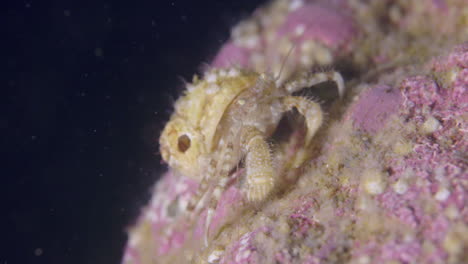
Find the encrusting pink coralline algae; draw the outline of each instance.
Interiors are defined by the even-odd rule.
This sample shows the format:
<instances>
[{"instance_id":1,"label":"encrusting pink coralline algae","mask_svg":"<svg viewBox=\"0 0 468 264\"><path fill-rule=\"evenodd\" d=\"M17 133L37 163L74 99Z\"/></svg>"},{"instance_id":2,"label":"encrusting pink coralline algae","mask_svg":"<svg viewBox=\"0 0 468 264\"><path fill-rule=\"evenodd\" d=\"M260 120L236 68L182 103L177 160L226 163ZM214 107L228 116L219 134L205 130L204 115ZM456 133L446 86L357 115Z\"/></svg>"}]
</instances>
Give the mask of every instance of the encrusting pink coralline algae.
<instances>
[{"instance_id":1,"label":"encrusting pink coralline algae","mask_svg":"<svg viewBox=\"0 0 468 264\"><path fill-rule=\"evenodd\" d=\"M261 72L278 72L283 66L282 79L300 70L314 70L332 67L344 75L346 90L345 98L323 97L327 92L310 90L316 98L322 99L323 110L328 114L325 123L314 137L307 161L300 167L291 165L302 149L299 140L303 135L300 118L292 118L292 132L275 138L277 147L273 157L279 168L277 190L262 204L250 204L243 193L242 179L246 172L241 168L237 170L220 201L210 226L211 240L207 247L203 242L206 210L202 211L195 224L191 226L182 212L198 187L197 182L170 169L155 185L153 197L129 232L129 238L123 257L124 264L175 263L360 263L465 263L468 257L468 51L468 4L464 0L372 1L338 0L334 1L276 0L255 11L253 15L234 28L230 40L222 47L212 63L213 67L221 68L233 65ZM324 88L335 88L332 83Z\"/></svg>"}]
</instances>

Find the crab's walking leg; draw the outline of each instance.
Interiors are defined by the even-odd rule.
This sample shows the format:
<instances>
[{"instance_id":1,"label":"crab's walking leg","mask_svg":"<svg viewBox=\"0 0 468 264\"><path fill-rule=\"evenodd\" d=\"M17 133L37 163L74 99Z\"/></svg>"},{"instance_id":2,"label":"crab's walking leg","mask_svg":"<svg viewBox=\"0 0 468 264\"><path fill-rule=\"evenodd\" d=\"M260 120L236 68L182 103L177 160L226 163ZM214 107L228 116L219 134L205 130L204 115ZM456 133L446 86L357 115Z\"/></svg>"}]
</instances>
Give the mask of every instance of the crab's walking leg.
<instances>
[{"instance_id":1,"label":"crab's walking leg","mask_svg":"<svg viewBox=\"0 0 468 264\"><path fill-rule=\"evenodd\" d=\"M265 140L262 133L253 127L247 127L245 131L244 137L246 144L245 153L246 151L245 165L246 169L247 197L249 201L256 202L261 201L266 197L273 187L274 183L274 171L271 160L270 149L267 142Z\"/></svg>"},{"instance_id":2,"label":"crab's walking leg","mask_svg":"<svg viewBox=\"0 0 468 264\"><path fill-rule=\"evenodd\" d=\"M338 90L339 95L341 98L344 94L345 89L344 82L342 76L338 72L332 71L326 72L320 72L316 73L302 72L299 76L295 77L292 81L286 83L284 86L286 90L290 94L301 90L308 87L314 86L314 85L328 81L332 81L336 83Z\"/></svg>"},{"instance_id":3,"label":"crab's walking leg","mask_svg":"<svg viewBox=\"0 0 468 264\"><path fill-rule=\"evenodd\" d=\"M212 218L217 207L218 202L230 179L229 174L230 170L231 170L235 163L234 154L234 147L232 143L228 143L226 147L223 150L221 156L220 154L221 160L221 165L219 177L220 177L212 193L210 201L208 204L208 208L207 213L205 224L204 237L205 246L208 246L208 242L209 232L210 227Z\"/></svg>"},{"instance_id":4,"label":"crab's walking leg","mask_svg":"<svg viewBox=\"0 0 468 264\"><path fill-rule=\"evenodd\" d=\"M208 189L209 185L209 180L214 177L212 176L215 174L216 168L216 161L212 160L209 164L207 171L205 175L199 185L195 194L190 200L186 208L186 212L191 212L192 217L197 214L198 210L202 207L203 201Z\"/></svg>"},{"instance_id":5,"label":"crab's walking leg","mask_svg":"<svg viewBox=\"0 0 468 264\"><path fill-rule=\"evenodd\" d=\"M299 113L303 115L305 119L307 127L307 133L305 139L305 146L308 146L312 138L315 134L318 129L321 125L323 121L323 113L319 104L308 99L304 97L285 96L282 101L285 111L290 111L293 107L297 109Z\"/></svg>"},{"instance_id":6,"label":"crab's walking leg","mask_svg":"<svg viewBox=\"0 0 468 264\"><path fill-rule=\"evenodd\" d=\"M210 229L211 222L217 206L219 200L226 186L229 181L229 176L228 178L227 175L221 178L215 188L212 194L208 207L205 224L204 235L204 240L205 246L208 246L209 229Z\"/></svg>"}]
</instances>

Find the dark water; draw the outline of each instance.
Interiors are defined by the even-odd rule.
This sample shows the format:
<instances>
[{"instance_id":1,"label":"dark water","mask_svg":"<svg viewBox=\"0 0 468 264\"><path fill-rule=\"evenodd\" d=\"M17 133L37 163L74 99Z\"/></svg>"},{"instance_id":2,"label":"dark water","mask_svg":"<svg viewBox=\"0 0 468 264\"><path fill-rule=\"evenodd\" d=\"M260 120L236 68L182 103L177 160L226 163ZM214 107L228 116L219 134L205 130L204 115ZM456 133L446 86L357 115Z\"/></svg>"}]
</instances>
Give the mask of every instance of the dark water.
<instances>
[{"instance_id":1,"label":"dark water","mask_svg":"<svg viewBox=\"0 0 468 264\"><path fill-rule=\"evenodd\" d=\"M0 197L2 245L0 249L0 264L27 263L119 263L126 238L124 230L132 221L149 198L151 187L164 167L158 161L156 139L171 110L172 102L182 88L182 78L188 79L215 55L216 51L229 36L229 28L242 18L248 16L261 1L158 1L154 0L134 1L37 1L29 0L4 3L1 10L2 25L7 30L2 35L2 87L0 128L2 132L1 145L3 156Z\"/></svg>"}]
</instances>

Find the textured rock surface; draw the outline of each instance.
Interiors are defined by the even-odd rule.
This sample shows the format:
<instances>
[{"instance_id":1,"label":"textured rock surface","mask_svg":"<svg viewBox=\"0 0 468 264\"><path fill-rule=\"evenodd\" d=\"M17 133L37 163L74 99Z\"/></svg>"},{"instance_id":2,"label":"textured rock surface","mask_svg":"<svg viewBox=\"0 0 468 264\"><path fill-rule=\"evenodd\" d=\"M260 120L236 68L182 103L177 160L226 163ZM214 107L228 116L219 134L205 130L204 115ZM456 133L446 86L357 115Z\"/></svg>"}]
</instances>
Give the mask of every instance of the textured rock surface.
<instances>
[{"instance_id":1,"label":"textured rock surface","mask_svg":"<svg viewBox=\"0 0 468 264\"><path fill-rule=\"evenodd\" d=\"M468 37L468 7L465 1L320 1L295 1L275 1L257 10L254 15L233 30L231 40L223 46L213 62L213 67L224 67L233 64L259 71L278 72L284 62L284 78L301 69L333 65L346 75L347 94L344 99L327 102L323 107L329 114L327 122L316 136L314 146L309 150L311 158L298 169L291 165L300 147L295 144L298 133L292 133L289 139L281 139L274 157L279 168L278 189L265 203L254 205L247 203L242 192L243 169L236 173L228 190L223 194L210 229L212 236L209 247L203 247L204 212L194 226L189 226L180 214L199 184L171 170L156 184L153 197L129 233L129 240L122 263L240 263L460 263L468 258L468 176L467 167L468 139L468 43L462 44ZM294 45L293 51L285 62L284 58Z\"/></svg>"}]
</instances>

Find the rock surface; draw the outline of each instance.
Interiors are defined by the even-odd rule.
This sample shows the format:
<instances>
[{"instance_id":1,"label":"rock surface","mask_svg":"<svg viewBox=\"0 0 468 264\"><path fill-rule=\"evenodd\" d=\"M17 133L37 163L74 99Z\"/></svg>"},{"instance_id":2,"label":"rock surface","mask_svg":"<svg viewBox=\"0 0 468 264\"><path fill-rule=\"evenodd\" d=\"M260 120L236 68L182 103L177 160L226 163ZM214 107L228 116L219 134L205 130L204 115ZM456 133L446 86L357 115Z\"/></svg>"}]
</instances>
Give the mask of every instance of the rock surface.
<instances>
[{"instance_id":1,"label":"rock surface","mask_svg":"<svg viewBox=\"0 0 468 264\"><path fill-rule=\"evenodd\" d=\"M314 138L309 160L297 169L290 164L301 148L293 141L299 133L294 133L280 145L274 157L281 168L278 178L278 190L263 204L252 205L247 202L242 191L243 169L237 171L227 191L223 194L210 229L212 241L208 247L203 246L204 211L195 226L189 226L180 213L197 189L198 183L169 169L155 186L153 197L129 232L129 241L124 253L123 263L145 264L154 263L350 263L461 263L468 258L468 161L468 42L468 7L465 1L352 1L294 1L276 0L259 9L248 19L233 29L231 40L223 46L212 63L213 67L241 66L261 72L268 71L275 73L284 65L282 78L286 78L299 70L333 66L345 75L347 90L346 98L324 102L324 110L329 114L327 123Z\"/></svg>"}]
</instances>

